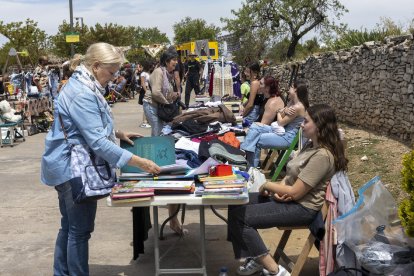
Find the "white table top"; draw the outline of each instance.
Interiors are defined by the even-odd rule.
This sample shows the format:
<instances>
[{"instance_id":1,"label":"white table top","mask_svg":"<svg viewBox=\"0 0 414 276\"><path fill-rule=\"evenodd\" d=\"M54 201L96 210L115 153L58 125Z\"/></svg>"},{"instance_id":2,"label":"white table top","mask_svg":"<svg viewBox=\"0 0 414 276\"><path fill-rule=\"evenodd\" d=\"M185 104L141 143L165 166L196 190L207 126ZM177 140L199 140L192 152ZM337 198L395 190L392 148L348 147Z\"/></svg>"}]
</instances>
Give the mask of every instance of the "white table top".
<instances>
[{"instance_id":1,"label":"white table top","mask_svg":"<svg viewBox=\"0 0 414 276\"><path fill-rule=\"evenodd\" d=\"M243 199L213 198L209 198L197 197L193 194L180 194L178 195L158 195L151 198L151 200L124 203L115 205L113 205L110 197L107 197L107 205L111 207L137 207L160 206L165 206L169 204L179 204L194 205L198 206L203 205L240 205L249 203L248 197Z\"/></svg>"}]
</instances>

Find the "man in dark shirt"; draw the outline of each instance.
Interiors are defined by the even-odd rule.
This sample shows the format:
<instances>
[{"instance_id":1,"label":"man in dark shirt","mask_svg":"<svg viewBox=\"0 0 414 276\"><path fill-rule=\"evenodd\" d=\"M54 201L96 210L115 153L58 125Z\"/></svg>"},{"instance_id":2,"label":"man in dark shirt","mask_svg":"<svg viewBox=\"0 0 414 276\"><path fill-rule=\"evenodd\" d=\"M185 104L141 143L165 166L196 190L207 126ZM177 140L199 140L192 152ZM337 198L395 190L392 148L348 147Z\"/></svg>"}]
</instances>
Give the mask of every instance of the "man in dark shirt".
<instances>
[{"instance_id":1,"label":"man in dark shirt","mask_svg":"<svg viewBox=\"0 0 414 276\"><path fill-rule=\"evenodd\" d=\"M194 88L196 95L200 94L200 88L199 84L200 72L201 67L199 62L195 59L196 56L197 55L193 52L189 54L190 59L187 63L186 74L187 78L185 90L185 104L188 108L189 105L191 92Z\"/></svg>"}]
</instances>

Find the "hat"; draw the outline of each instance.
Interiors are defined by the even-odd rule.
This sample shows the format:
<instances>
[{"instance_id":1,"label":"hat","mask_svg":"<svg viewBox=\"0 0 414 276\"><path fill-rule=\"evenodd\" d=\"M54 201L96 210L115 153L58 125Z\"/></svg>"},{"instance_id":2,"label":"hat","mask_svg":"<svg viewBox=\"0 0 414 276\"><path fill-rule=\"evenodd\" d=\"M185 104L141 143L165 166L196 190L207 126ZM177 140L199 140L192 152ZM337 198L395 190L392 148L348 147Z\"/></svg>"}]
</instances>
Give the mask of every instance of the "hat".
<instances>
[{"instance_id":1,"label":"hat","mask_svg":"<svg viewBox=\"0 0 414 276\"><path fill-rule=\"evenodd\" d=\"M189 53L189 56L197 56L197 54L193 51Z\"/></svg>"}]
</instances>

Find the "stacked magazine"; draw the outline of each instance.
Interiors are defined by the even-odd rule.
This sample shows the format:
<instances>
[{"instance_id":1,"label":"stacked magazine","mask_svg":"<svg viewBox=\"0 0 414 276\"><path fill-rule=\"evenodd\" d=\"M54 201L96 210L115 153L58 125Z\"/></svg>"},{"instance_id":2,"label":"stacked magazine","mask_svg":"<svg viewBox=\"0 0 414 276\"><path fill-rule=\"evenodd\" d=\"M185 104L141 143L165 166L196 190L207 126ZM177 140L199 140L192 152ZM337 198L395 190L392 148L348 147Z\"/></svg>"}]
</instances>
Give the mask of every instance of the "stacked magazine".
<instances>
[{"instance_id":1,"label":"stacked magazine","mask_svg":"<svg viewBox=\"0 0 414 276\"><path fill-rule=\"evenodd\" d=\"M113 204L118 204L143 201L148 201L153 197L155 193L154 189L150 188L146 188L136 187L136 181L132 181L128 182L118 183L112 188L111 196L110 194Z\"/></svg>"},{"instance_id":2,"label":"stacked magazine","mask_svg":"<svg viewBox=\"0 0 414 276\"><path fill-rule=\"evenodd\" d=\"M238 175L232 174L234 175L219 177L215 177L211 176L207 177L201 177L200 180L202 182L202 186L197 187L195 194L197 196L201 196L204 198L213 198L239 199L243 199L248 197L247 188L247 184L246 180L242 177Z\"/></svg>"}]
</instances>

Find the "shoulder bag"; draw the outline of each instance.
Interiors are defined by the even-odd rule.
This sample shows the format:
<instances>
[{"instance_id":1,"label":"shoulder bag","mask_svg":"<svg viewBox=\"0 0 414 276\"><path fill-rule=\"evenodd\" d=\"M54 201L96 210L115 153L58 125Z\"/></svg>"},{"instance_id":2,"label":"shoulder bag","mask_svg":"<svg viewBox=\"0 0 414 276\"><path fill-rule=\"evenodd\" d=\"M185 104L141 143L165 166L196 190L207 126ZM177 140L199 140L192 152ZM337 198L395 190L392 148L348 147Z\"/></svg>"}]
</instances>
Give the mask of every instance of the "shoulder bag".
<instances>
[{"instance_id":1,"label":"shoulder bag","mask_svg":"<svg viewBox=\"0 0 414 276\"><path fill-rule=\"evenodd\" d=\"M81 203L93 200L97 200L105 197L109 195L113 186L114 186L116 177L115 174L115 167L111 166L107 161L97 155L86 145L79 144L77 145L72 145L70 150L71 160L71 168L73 177L70 181L74 203ZM64 128L63 121L59 113L59 119L66 141L68 141L66 132Z\"/></svg>"},{"instance_id":2,"label":"shoulder bag","mask_svg":"<svg viewBox=\"0 0 414 276\"><path fill-rule=\"evenodd\" d=\"M179 99L169 104L158 104L157 114L160 119L166 122L170 122L173 121L174 117L175 117L180 114L179 105Z\"/></svg>"}]
</instances>

